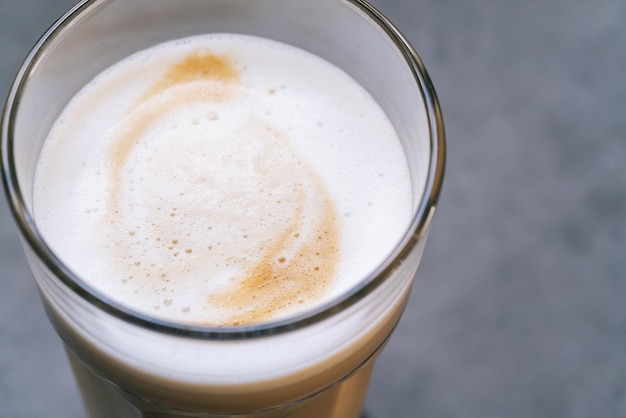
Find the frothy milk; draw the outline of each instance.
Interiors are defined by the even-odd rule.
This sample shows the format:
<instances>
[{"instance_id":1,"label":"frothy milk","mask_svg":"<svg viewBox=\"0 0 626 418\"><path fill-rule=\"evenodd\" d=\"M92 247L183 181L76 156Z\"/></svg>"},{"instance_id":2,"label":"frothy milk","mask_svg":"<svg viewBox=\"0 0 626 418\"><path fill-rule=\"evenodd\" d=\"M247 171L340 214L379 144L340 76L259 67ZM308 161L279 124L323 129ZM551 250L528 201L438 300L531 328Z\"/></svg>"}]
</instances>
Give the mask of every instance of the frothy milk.
<instances>
[{"instance_id":1,"label":"frothy milk","mask_svg":"<svg viewBox=\"0 0 626 418\"><path fill-rule=\"evenodd\" d=\"M338 68L307 52L269 40L241 35L213 34L169 42L131 56L104 72L73 98L53 128L41 153L34 191L36 220L45 240L77 275L108 297L146 314L179 322L202 325L234 325L258 323L302 312L343 293L360 281L388 255L404 231L411 215L411 191L407 165L399 140L386 115L364 89Z\"/></svg>"}]
</instances>

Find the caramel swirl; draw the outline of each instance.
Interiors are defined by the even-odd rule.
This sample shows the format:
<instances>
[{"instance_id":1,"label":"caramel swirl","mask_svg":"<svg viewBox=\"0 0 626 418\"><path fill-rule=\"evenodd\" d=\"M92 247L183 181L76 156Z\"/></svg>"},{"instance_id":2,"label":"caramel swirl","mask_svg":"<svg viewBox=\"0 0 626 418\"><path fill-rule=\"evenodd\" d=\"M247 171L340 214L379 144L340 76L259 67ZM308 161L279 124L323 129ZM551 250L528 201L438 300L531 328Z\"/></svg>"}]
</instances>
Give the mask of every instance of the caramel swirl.
<instances>
[{"instance_id":1,"label":"caramel swirl","mask_svg":"<svg viewBox=\"0 0 626 418\"><path fill-rule=\"evenodd\" d=\"M111 181L105 221L115 230L112 243L124 254L126 269L122 279L131 283L140 291L149 290L163 296L159 309L205 309L213 313L204 325L242 325L267 321L284 312L297 312L325 295L337 273L339 262L339 223L334 204L319 177L303 160L285 133L263 120L252 108L233 116L233 110L245 109L239 104L245 88L240 72L228 57L201 50L170 67L134 104L114 131L108 161ZM189 300L188 289L199 289L198 282L205 288L202 307L185 303L180 307L179 300Z\"/></svg>"}]
</instances>

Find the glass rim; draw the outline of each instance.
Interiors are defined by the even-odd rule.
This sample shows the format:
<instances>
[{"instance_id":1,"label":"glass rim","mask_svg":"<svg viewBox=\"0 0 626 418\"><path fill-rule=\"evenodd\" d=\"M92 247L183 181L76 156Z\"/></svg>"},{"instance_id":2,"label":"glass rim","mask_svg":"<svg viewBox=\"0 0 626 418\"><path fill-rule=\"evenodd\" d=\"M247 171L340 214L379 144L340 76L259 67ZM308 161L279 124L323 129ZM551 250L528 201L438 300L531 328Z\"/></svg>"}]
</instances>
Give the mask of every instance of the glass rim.
<instances>
[{"instance_id":1,"label":"glass rim","mask_svg":"<svg viewBox=\"0 0 626 418\"><path fill-rule=\"evenodd\" d=\"M46 244L39 232L32 215L26 206L19 184L13 157L14 130L21 97L28 84L31 72L44 54L48 44L76 19L98 4L107 0L81 0L54 23L42 36L30 51L19 69L7 98L2 117L0 144L3 183L8 203L23 239L54 276L81 298L95 307L124 321L152 331L198 339L215 340L240 340L279 334L299 329L319 322L349 308L377 289L425 236L429 228L441 190L445 168L445 154L446 150L443 120L437 96L425 66L409 42L395 26L380 12L365 0L337 0L354 6L371 20L399 50L417 85L426 109L430 146L429 164L423 195L402 238L393 250L377 268L362 279L350 290L313 309L282 319L244 326L210 326L192 325L156 318L120 304L87 284L67 267Z\"/></svg>"}]
</instances>

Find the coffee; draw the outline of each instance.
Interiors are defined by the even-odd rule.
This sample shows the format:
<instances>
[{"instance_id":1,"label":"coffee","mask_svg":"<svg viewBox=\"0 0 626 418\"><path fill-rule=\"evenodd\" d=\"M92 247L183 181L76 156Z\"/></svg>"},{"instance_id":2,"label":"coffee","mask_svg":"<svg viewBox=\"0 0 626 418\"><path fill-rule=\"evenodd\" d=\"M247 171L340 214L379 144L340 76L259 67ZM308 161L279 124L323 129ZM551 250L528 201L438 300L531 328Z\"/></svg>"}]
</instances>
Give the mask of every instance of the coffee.
<instances>
[{"instance_id":1,"label":"coffee","mask_svg":"<svg viewBox=\"0 0 626 418\"><path fill-rule=\"evenodd\" d=\"M407 163L398 137L384 112L362 87L335 66L305 51L267 39L233 34L212 34L172 41L132 55L101 74L74 97L53 127L42 152L36 176L34 199L36 219L45 239L65 263L93 288L122 304L153 317L194 325L231 326L254 324L284 318L315 308L353 288L388 255L404 232L411 215L411 191Z\"/></svg>"},{"instance_id":2,"label":"coffee","mask_svg":"<svg viewBox=\"0 0 626 418\"><path fill-rule=\"evenodd\" d=\"M442 120L431 83L416 53L389 21L363 0L182 0L84 1L79 3L46 32L24 62L7 101L1 141L4 183L48 317L66 346L90 418L138 417L359 418L372 366L402 314L421 256L441 185L445 153Z\"/></svg>"}]
</instances>

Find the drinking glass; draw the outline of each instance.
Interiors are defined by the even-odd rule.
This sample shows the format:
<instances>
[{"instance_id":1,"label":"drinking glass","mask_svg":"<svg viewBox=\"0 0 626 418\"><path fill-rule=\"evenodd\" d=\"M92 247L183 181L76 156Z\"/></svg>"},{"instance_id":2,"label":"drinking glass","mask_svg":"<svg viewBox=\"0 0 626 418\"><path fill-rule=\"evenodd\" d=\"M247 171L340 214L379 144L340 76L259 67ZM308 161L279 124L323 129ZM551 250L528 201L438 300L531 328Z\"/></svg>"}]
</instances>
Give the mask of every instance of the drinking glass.
<instances>
[{"instance_id":1,"label":"drinking glass","mask_svg":"<svg viewBox=\"0 0 626 418\"><path fill-rule=\"evenodd\" d=\"M239 417L356 418L360 414L373 364L402 314L419 263L442 183L445 157L444 128L435 92L422 62L404 37L385 17L363 0L82 0L46 32L27 57L10 91L2 122L2 174L6 193L48 316L63 341L90 417ZM172 39L217 32L240 33L268 38L290 44L316 54L344 70L369 91L389 117L402 142L410 172L412 188L412 216L400 241L387 258L349 291L315 309L290 318L254 325L235 327L209 327L186 325L154 318L117 303L88 284L61 261L42 238L33 211L33 179L42 144L61 111L78 90L103 70L132 53Z\"/></svg>"}]
</instances>

